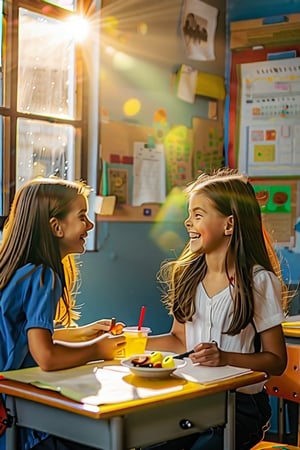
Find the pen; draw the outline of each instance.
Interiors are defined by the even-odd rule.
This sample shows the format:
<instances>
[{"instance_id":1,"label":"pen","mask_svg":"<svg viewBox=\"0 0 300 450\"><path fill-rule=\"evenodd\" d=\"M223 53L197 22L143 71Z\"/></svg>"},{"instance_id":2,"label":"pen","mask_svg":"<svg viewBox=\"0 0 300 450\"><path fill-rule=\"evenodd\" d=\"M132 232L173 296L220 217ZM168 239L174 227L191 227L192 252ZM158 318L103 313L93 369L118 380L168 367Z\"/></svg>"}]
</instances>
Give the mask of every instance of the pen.
<instances>
[{"instance_id":1,"label":"pen","mask_svg":"<svg viewBox=\"0 0 300 450\"><path fill-rule=\"evenodd\" d=\"M189 350L191 351L188 351L184 353L176 355L172 358L176 359L184 359L184 358L189 356L191 354L195 352L194 350Z\"/></svg>"}]
</instances>

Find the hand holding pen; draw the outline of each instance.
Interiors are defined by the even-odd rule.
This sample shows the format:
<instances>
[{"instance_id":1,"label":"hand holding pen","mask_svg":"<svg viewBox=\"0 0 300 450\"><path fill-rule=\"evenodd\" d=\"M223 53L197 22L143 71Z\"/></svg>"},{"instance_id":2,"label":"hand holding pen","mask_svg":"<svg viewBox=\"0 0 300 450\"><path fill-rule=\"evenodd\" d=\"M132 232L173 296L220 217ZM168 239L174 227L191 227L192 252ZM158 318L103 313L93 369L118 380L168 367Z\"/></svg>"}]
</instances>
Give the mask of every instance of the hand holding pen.
<instances>
[{"instance_id":1,"label":"hand holding pen","mask_svg":"<svg viewBox=\"0 0 300 450\"><path fill-rule=\"evenodd\" d=\"M215 367L225 365L222 361L222 351L218 347L217 343L214 341L210 342L205 342L201 343L194 347L194 351L189 355L193 363L198 363L205 366Z\"/></svg>"}]
</instances>

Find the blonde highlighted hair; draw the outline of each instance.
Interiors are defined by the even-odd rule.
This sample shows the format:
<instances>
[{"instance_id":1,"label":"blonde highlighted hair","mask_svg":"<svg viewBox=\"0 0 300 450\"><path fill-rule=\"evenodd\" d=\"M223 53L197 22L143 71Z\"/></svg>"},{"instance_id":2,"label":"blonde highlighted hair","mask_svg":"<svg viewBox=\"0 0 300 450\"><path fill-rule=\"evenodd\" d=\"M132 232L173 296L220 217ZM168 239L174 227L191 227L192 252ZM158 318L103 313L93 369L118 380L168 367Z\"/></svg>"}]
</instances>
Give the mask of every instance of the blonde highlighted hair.
<instances>
[{"instance_id":1,"label":"blonde highlighted hair","mask_svg":"<svg viewBox=\"0 0 300 450\"><path fill-rule=\"evenodd\" d=\"M253 283L253 270L256 265L276 274L282 284L282 303L284 310L287 306L288 291L281 275L280 264L272 243L262 224L261 212L253 187L246 176L233 169L224 168L215 171L211 174L203 173L185 189L189 196L200 191L212 201L216 210L221 214L228 217L233 216L234 225L227 252L225 256L225 267L229 284L231 279L228 272L229 262L229 255L233 256L235 269L235 275L233 299L233 314L231 324L226 332L231 335L237 334L253 320L254 308ZM205 254L200 252L191 252L189 241L177 260L163 262L157 279L162 283L163 293L163 301L171 314L181 323L191 320L196 310L195 301L196 291L199 284L204 278L207 270Z\"/></svg>"},{"instance_id":2,"label":"blonde highlighted hair","mask_svg":"<svg viewBox=\"0 0 300 450\"><path fill-rule=\"evenodd\" d=\"M0 249L0 289L4 288L9 282L16 270L28 263L35 265L44 265L50 267L60 278L62 285L62 293L57 308L55 321L66 326L72 325L80 316L75 304L74 294L78 280L78 273L74 257L70 255L61 260L58 238L53 235L49 222L52 217L63 219L69 212L71 203L79 194L87 198L90 188L81 182L73 182L55 177L47 178L38 177L24 184L17 192L12 203L11 209L3 230L3 237Z\"/></svg>"}]
</instances>

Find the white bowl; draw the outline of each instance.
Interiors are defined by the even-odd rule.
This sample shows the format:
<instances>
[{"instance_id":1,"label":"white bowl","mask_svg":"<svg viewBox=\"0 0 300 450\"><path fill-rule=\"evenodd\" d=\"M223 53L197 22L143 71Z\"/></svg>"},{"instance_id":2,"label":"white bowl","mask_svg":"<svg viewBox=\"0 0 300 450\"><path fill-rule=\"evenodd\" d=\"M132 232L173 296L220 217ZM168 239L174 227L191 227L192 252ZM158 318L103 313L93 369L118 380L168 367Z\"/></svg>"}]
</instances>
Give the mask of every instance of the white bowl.
<instances>
[{"instance_id":1,"label":"white bowl","mask_svg":"<svg viewBox=\"0 0 300 450\"><path fill-rule=\"evenodd\" d=\"M137 367L133 365L131 361L136 358L143 356L149 356L149 353L145 355L139 354L130 356L132 357L121 360L121 365L130 369L131 373L137 376L145 378L164 378L168 377L176 370L185 366L187 362L182 360L174 359L175 367L171 368L163 368ZM165 353L167 354L161 353L165 356L170 355L170 353Z\"/></svg>"}]
</instances>

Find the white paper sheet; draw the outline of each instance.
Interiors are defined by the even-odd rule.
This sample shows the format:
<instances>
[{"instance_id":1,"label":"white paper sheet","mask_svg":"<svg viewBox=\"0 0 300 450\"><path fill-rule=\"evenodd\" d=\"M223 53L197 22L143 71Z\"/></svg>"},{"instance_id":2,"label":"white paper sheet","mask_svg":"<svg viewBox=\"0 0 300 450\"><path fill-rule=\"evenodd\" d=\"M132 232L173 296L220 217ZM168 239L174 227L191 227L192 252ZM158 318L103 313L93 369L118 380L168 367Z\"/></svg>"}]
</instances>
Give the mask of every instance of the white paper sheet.
<instances>
[{"instance_id":1,"label":"white paper sheet","mask_svg":"<svg viewBox=\"0 0 300 450\"><path fill-rule=\"evenodd\" d=\"M206 384L211 383L222 380L235 377L241 375L253 372L249 369L230 366L212 367L197 365L193 364L189 358L186 358L187 364L184 368L176 370L174 373L177 376L196 383Z\"/></svg>"},{"instance_id":2,"label":"white paper sheet","mask_svg":"<svg viewBox=\"0 0 300 450\"><path fill-rule=\"evenodd\" d=\"M177 93L177 97L189 103L195 103L195 97L196 87L197 81L198 71L187 65L183 64L181 67L179 74L178 86Z\"/></svg>"},{"instance_id":3,"label":"white paper sheet","mask_svg":"<svg viewBox=\"0 0 300 450\"><path fill-rule=\"evenodd\" d=\"M144 142L135 142L134 145L133 181L133 206L139 206L145 203L163 203L166 197L166 174L164 148L161 144L157 145L153 148L148 148Z\"/></svg>"}]
</instances>

